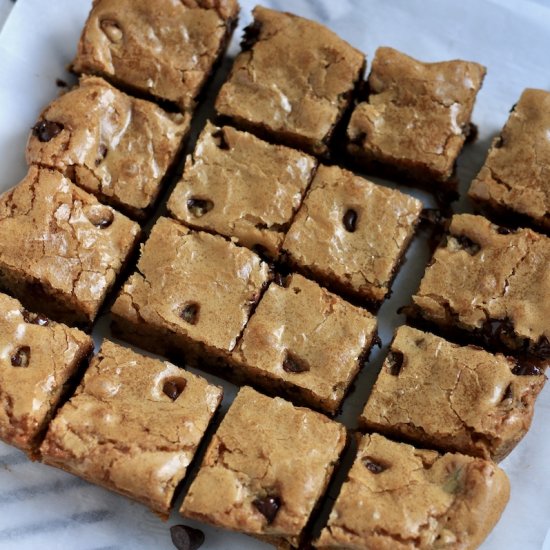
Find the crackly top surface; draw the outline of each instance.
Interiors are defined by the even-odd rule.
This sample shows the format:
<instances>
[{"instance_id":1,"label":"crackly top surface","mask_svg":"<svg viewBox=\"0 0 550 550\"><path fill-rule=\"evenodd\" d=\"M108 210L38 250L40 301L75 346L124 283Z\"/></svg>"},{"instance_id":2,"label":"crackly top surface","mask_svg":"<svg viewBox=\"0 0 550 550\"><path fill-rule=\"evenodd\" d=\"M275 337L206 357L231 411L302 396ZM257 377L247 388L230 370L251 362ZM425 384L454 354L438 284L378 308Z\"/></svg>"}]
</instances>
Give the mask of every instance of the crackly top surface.
<instances>
[{"instance_id":1,"label":"crackly top surface","mask_svg":"<svg viewBox=\"0 0 550 550\"><path fill-rule=\"evenodd\" d=\"M93 320L104 298L132 248L139 232L139 226L109 207L102 205L92 196L71 183L58 172L33 167L19 185L0 196L0 264L20 274L20 279L37 279L48 292L52 291L80 311L89 321Z\"/></svg>"},{"instance_id":2,"label":"crackly top surface","mask_svg":"<svg viewBox=\"0 0 550 550\"><path fill-rule=\"evenodd\" d=\"M550 228L550 92L536 89L527 89L521 95L500 135L494 140L485 163L470 189L469 193L471 197L481 202L506 208L518 213L527 215L543 227Z\"/></svg>"},{"instance_id":3,"label":"crackly top surface","mask_svg":"<svg viewBox=\"0 0 550 550\"><path fill-rule=\"evenodd\" d=\"M76 371L80 362L93 348L93 341L81 331L51 321L43 316L29 312L15 299L0 293L0 439L29 452L33 452L37 437L57 405L63 393L63 386Z\"/></svg>"},{"instance_id":4,"label":"crackly top surface","mask_svg":"<svg viewBox=\"0 0 550 550\"><path fill-rule=\"evenodd\" d=\"M92 8L82 33L73 67L76 72L87 74L99 74L127 86L177 104L183 110L192 109L196 97L204 85L223 45L231 22L236 19L239 8L236 0L141 0L94 0Z\"/></svg>"},{"instance_id":5,"label":"crackly top surface","mask_svg":"<svg viewBox=\"0 0 550 550\"><path fill-rule=\"evenodd\" d=\"M272 134L287 134L288 140L301 144L316 153L325 153L326 147L323 141L327 138L349 104L355 84L361 76L365 60L364 55L321 24L287 13L279 12L258 6L253 10L254 22L245 32L242 51L235 60L230 77L221 89L216 102L216 109L219 113L258 127Z\"/></svg>"},{"instance_id":6,"label":"crackly top surface","mask_svg":"<svg viewBox=\"0 0 550 550\"><path fill-rule=\"evenodd\" d=\"M522 366L511 358L486 352L469 346L461 347L436 336L408 327L399 327L387 357L362 415L362 420L370 429L387 431L411 437L424 444L498 460L506 456L527 431L531 422L535 399L546 381L542 372L535 375L519 375Z\"/></svg>"},{"instance_id":7,"label":"crackly top surface","mask_svg":"<svg viewBox=\"0 0 550 550\"><path fill-rule=\"evenodd\" d=\"M151 206L160 191L161 180L172 163L189 129L191 116L166 112L152 103L133 98L115 89L102 79L95 77L83 77L78 87L71 90L52 102L41 114L37 124L29 137L26 154L27 162L58 169L88 191L107 198L113 204L136 213ZM54 123L53 132L39 131L44 123Z\"/></svg>"},{"instance_id":8,"label":"crackly top surface","mask_svg":"<svg viewBox=\"0 0 550 550\"><path fill-rule=\"evenodd\" d=\"M318 275L348 288L352 292L375 302L382 301L388 292L393 273L413 233L422 208L422 202L401 192L377 185L346 170L337 167L319 166L311 188L284 241L283 248L288 251L293 261L301 267L309 268ZM352 227L348 218L348 225L353 231L348 230L344 219L349 210L355 212L355 220Z\"/></svg>"},{"instance_id":9,"label":"crackly top surface","mask_svg":"<svg viewBox=\"0 0 550 550\"><path fill-rule=\"evenodd\" d=\"M353 378L358 371L363 353L370 348L376 329L376 318L365 310L355 307L298 274L291 275L284 288L272 282L248 324L235 354L237 360L254 369L259 369L263 375L287 382L305 390L309 400L322 406L323 410L336 411Z\"/></svg>"},{"instance_id":10,"label":"crackly top surface","mask_svg":"<svg viewBox=\"0 0 550 550\"><path fill-rule=\"evenodd\" d=\"M268 280L268 265L252 252L228 242L221 237L201 232L193 232L168 218L160 218L153 228L149 238L143 246L137 272L126 283L113 307L113 313L128 320L186 336L222 351L231 351L249 316L252 305L258 300L262 287Z\"/></svg>"},{"instance_id":11,"label":"crackly top surface","mask_svg":"<svg viewBox=\"0 0 550 550\"><path fill-rule=\"evenodd\" d=\"M457 60L437 63L423 63L391 48L383 47L376 51L368 81L370 95L368 101L360 103L355 109L348 127L348 136L352 144L350 149L371 159L407 168L414 167L427 170L430 177L439 181L444 181L451 177L455 161L465 141L476 95L480 88L485 74L485 68L476 63Z\"/></svg>"},{"instance_id":12,"label":"crackly top surface","mask_svg":"<svg viewBox=\"0 0 550 550\"><path fill-rule=\"evenodd\" d=\"M145 503L161 513L168 512L175 488L183 477L222 397L222 390L203 379L169 363L144 356L106 340L98 354L93 359L81 385L52 423L41 449L45 461L60 466L99 484L106 485Z\"/></svg>"},{"instance_id":13,"label":"crackly top surface","mask_svg":"<svg viewBox=\"0 0 550 550\"><path fill-rule=\"evenodd\" d=\"M507 324L520 337L535 345L550 341L550 269L550 239L527 229L521 229L515 232L496 226L481 216L463 214L453 216L449 230L449 235L433 256L433 262L427 269L413 301L423 317L440 325L457 325L468 330L481 329L494 320L502 320L504 333L508 332ZM512 346L514 342L504 342Z\"/></svg>"},{"instance_id":14,"label":"crackly top surface","mask_svg":"<svg viewBox=\"0 0 550 550\"><path fill-rule=\"evenodd\" d=\"M213 524L255 535L268 535L285 538L294 543L302 531L318 499L324 491L332 470L345 444L346 434L344 427L322 415L304 408L297 408L279 398L268 398L245 386L240 391L210 444L200 469L182 505L181 513Z\"/></svg>"},{"instance_id":15,"label":"crackly top surface","mask_svg":"<svg viewBox=\"0 0 550 550\"><path fill-rule=\"evenodd\" d=\"M173 216L185 223L195 227L208 229L230 237L236 237L240 243L251 248L255 245L261 245L273 256L277 256L287 227L300 204L316 164L315 159L305 154L286 147L269 144L246 132L239 131L227 126L220 128L208 122L198 141L194 153L187 158L184 174L169 200L168 207ZM196 199L210 202L204 209L196 208Z\"/></svg>"},{"instance_id":16,"label":"crackly top surface","mask_svg":"<svg viewBox=\"0 0 550 550\"><path fill-rule=\"evenodd\" d=\"M464 550L474 550L481 544L498 520L509 498L509 482L506 473L492 462L459 454L439 455L432 451L416 449L412 446L393 442L378 435L365 435L360 441L357 457L331 513L328 524L315 545L318 549L343 548L351 550L401 550L450 548Z\"/></svg>"}]
</instances>

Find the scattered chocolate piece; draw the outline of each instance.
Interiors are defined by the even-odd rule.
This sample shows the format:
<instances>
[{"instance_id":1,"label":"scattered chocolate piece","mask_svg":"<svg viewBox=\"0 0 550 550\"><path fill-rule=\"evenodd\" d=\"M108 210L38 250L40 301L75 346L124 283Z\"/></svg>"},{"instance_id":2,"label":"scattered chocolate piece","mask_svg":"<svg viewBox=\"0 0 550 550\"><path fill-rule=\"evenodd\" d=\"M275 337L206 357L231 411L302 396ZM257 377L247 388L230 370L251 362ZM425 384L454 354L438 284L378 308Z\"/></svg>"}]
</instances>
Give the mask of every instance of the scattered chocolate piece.
<instances>
[{"instance_id":1,"label":"scattered chocolate piece","mask_svg":"<svg viewBox=\"0 0 550 550\"><path fill-rule=\"evenodd\" d=\"M198 321L200 306L197 302L188 302L183 308L180 314L180 316L183 320L192 325L196 325Z\"/></svg>"},{"instance_id":2,"label":"scattered chocolate piece","mask_svg":"<svg viewBox=\"0 0 550 550\"><path fill-rule=\"evenodd\" d=\"M193 215L197 217L201 217L211 210L214 206L213 201L206 199L192 198L187 200L187 208Z\"/></svg>"},{"instance_id":3,"label":"scattered chocolate piece","mask_svg":"<svg viewBox=\"0 0 550 550\"><path fill-rule=\"evenodd\" d=\"M267 519L268 524L273 523L281 505L280 498L271 496L267 496L263 498L255 499L252 503L257 510Z\"/></svg>"},{"instance_id":4,"label":"scattered chocolate piece","mask_svg":"<svg viewBox=\"0 0 550 550\"><path fill-rule=\"evenodd\" d=\"M374 460L370 457L365 457L362 461L365 466L370 472L374 474L378 474L386 470L389 467L377 461Z\"/></svg>"},{"instance_id":5,"label":"scattered chocolate piece","mask_svg":"<svg viewBox=\"0 0 550 550\"><path fill-rule=\"evenodd\" d=\"M179 550L196 550L204 543L205 537L204 533L197 529L184 525L175 525L170 527L171 539L175 547Z\"/></svg>"},{"instance_id":6,"label":"scattered chocolate piece","mask_svg":"<svg viewBox=\"0 0 550 550\"><path fill-rule=\"evenodd\" d=\"M22 315L25 322L31 324L35 324L41 326L47 326L50 322L48 318L42 314L38 314L30 312L27 309L22 310Z\"/></svg>"},{"instance_id":7,"label":"scattered chocolate piece","mask_svg":"<svg viewBox=\"0 0 550 550\"><path fill-rule=\"evenodd\" d=\"M394 376L398 376L402 368L404 359L403 353L396 351L390 351L387 356L387 360L390 374Z\"/></svg>"},{"instance_id":8,"label":"scattered chocolate piece","mask_svg":"<svg viewBox=\"0 0 550 550\"><path fill-rule=\"evenodd\" d=\"M542 370L535 362L528 359L523 359L517 362L516 366L512 370L513 375L525 376L535 376L542 375Z\"/></svg>"},{"instance_id":9,"label":"scattered chocolate piece","mask_svg":"<svg viewBox=\"0 0 550 550\"><path fill-rule=\"evenodd\" d=\"M24 368L28 367L30 360L30 351L31 351L29 346L20 346L11 357L11 363L13 367L20 367Z\"/></svg>"},{"instance_id":10,"label":"scattered chocolate piece","mask_svg":"<svg viewBox=\"0 0 550 550\"><path fill-rule=\"evenodd\" d=\"M187 383L185 379L181 378L182 379L171 379L164 382L163 389L163 393L169 397L173 402L177 399L185 389Z\"/></svg>"},{"instance_id":11,"label":"scattered chocolate piece","mask_svg":"<svg viewBox=\"0 0 550 550\"><path fill-rule=\"evenodd\" d=\"M289 373L300 373L309 371L310 369L309 365L299 358L287 350L286 356L284 360L282 365L284 370Z\"/></svg>"},{"instance_id":12,"label":"scattered chocolate piece","mask_svg":"<svg viewBox=\"0 0 550 550\"><path fill-rule=\"evenodd\" d=\"M348 209L345 213L343 217L343 222L345 229L349 232L355 232L356 228L357 220L357 212L353 209Z\"/></svg>"},{"instance_id":13,"label":"scattered chocolate piece","mask_svg":"<svg viewBox=\"0 0 550 550\"><path fill-rule=\"evenodd\" d=\"M33 126L32 131L33 135L38 138L40 142L48 142L59 134L63 130L64 126L58 122L43 120L38 122Z\"/></svg>"}]
</instances>

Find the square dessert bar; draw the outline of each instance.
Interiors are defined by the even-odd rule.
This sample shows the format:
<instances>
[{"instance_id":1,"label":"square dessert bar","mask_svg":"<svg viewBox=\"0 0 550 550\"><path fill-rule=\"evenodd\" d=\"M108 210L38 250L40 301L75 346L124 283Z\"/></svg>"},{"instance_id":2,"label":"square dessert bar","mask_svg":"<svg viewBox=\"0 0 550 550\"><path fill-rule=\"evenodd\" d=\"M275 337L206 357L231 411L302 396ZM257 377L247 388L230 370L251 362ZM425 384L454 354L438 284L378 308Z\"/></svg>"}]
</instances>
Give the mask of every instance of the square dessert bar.
<instances>
[{"instance_id":1,"label":"square dessert bar","mask_svg":"<svg viewBox=\"0 0 550 550\"><path fill-rule=\"evenodd\" d=\"M143 246L136 273L131 276L122 289L112 309L114 331L121 337L146 349L193 363L223 362L233 349L270 276L268 265L252 252L227 241L221 237L202 232L195 232L168 218L160 218L153 228L149 238Z\"/></svg>"},{"instance_id":2,"label":"square dessert bar","mask_svg":"<svg viewBox=\"0 0 550 550\"><path fill-rule=\"evenodd\" d=\"M34 457L49 422L61 400L68 390L73 377L77 374L81 365L94 348L92 339L81 331L54 322L42 315L29 312L17 300L0 293L0 439L9 444L17 447Z\"/></svg>"},{"instance_id":3,"label":"square dessert bar","mask_svg":"<svg viewBox=\"0 0 550 550\"><path fill-rule=\"evenodd\" d=\"M143 503L163 516L168 516L175 490L184 477L202 439L222 399L222 389L172 364L144 356L106 340L99 352L93 359L83 381L72 398L62 407L50 426L41 448L43 461Z\"/></svg>"},{"instance_id":4,"label":"square dessert bar","mask_svg":"<svg viewBox=\"0 0 550 550\"><path fill-rule=\"evenodd\" d=\"M493 355L479 348L468 346L462 347L430 334L403 325L397 330L388 355L360 419L361 427L368 431L375 431L446 451L454 451L499 461L509 454L529 429L534 411L534 403L546 380L543 372L534 366L500 354Z\"/></svg>"},{"instance_id":5,"label":"square dessert bar","mask_svg":"<svg viewBox=\"0 0 550 550\"><path fill-rule=\"evenodd\" d=\"M96 198L74 185L59 172L32 166L27 175L18 186L0 195L0 285L21 300L26 307L68 324L90 326L97 315L100 307L134 248L140 235L139 226L111 208L99 203Z\"/></svg>"},{"instance_id":6,"label":"square dessert bar","mask_svg":"<svg viewBox=\"0 0 550 550\"><path fill-rule=\"evenodd\" d=\"M494 139L486 161L470 188L469 195L477 204L491 211L509 218L510 214L525 217L546 230L550 229L550 92L536 89L526 89L512 110L508 120L500 135Z\"/></svg>"},{"instance_id":7,"label":"square dessert bar","mask_svg":"<svg viewBox=\"0 0 550 550\"><path fill-rule=\"evenodd\" d=\"M239 131L227 126L220 128L208 122L197 142L194 153L187 158L183 176L169 199L168 208L172 216L189 226L221 234L231 238L242 245L265 252L272 257L277 258L285 234L312 178L317 163L314 158L295 150L283 146L269 144L248 133Z\"/></svg>"},{"instance_id":8,"label":"square dessert bar","mask_svg":"<svg viewBox=\"0 0 550 550\"><path fill-rule=\"evenodd\" d=\"M184 516L202 521L215 526L246 533L276 545L298 546L305 527L326 489L333 471L346 444L346 427L308 409L297 408L280 398L271 399L245 386L240 391L211 441L199 471L187 494L180 511Z\"/></svg>"},{"instance_id":9,"label":"square dessert bar","mask_svg":"<svg viewBox=\"0 0 550 550\"><path fill-rule=\"evenodd\" d=\"M76 73L99 75L124 88L174 104L182 111L193 111L197 97L204 88L216 62L221 58L225 51L237 19L239 8L236 0L112 0L94 0L91 11L83 29L72 68Z\"/></svg>"},{"instance_id":10,"label":"square dessert bar","mask_svg":"<svg viewBox=\"0 0 550 550\"><path fill-rule=\"evenodd\" d=\"M287 13L280 12L257 6L253 11L254 22L246 29L242 45L243 51L237 56L228 80L220 90L215 106L218 114L231 118L237 125L269 137L274 140L318 154L326 155L335 128L352 102L354 91L363 76L365 64L364 55L319 23Z\"/></svg>"},{"instance_id":11,"label":"square dessert bar","mask_svg":"<svg viewBox=\"0 0 550 550\"><path fill-rule=\"evenodd\" d=\"M436 251L413 298L413 303L407 312L410 317L426 321L438 327L448 334L457 337L464 336L471 337L492 349L504 349L536 356L542 359L550 359L550 239L525 228L515 231L494 225L481 216L463 214L453 216L447 235Z\"/></svg>"},{"instance_id":12,"label":"square dessert bar","mask_svg":"<svg viewBox=\"0 0 550 550\"><path fill-rule=\"evenodd\" d=\"M268 391L281 391L302 403L332 414L337 412L355 377L366 360L376 337L376 318L365 310L354 306L298 274L287 276L282 287L272 282L252 316L234 353L235 369L244 373L244 378L264 387Z\"/></svg>"},{"instance_id":13,"label":"square dessert bar","mask_svg":"<svg viewBox=\"0 0 550 550\"><path fill-rule=\"evenodd\" d=\"M133 98L115 89L100 77L82 77L79 86L67 92L52 102L41 114L29 137L26 154L28 163L59 170L78 185L97 196L100 201L110 204L135 218L143 219L152 207L161 190L163 180L175 162L178 153L183 146L190 127L190 116L177 113L167 113L153 103Z\"/></svg>"},{"instance_id":14,"label":"square dessert bar","mask_svg":"<svg viewBox=\"0 0 550 550\"><path fill-rule=\"evenodd\" d=\"M382 302L389 292L391 284L412 238L422 210L422 202L401 192L377 185L346 170L333 166L324 166L319 167L309 191L286 236L283 247L292 266L333 289L377 306Z\"/></svg>"},{"instance_id":15,"label":"square dessert bar","mask_svg":"<svg viewBox=\"0 0 550 550\"><path fill-rule=\"evenodd\" d=\"M442 187L455 187L456 183L451 181L456 160L469 134L471 116L476 96L481 86L486 71L484 67L476 63L457 60L437 63L423 63L391 48L383 47L376 51L368 81L369 97L355 108L348 127L348 152L357 160L368 168L405 176L404 183L410 178L435 190Z\"/></svg>"},{"instance_id":16,"label":"square dessert bar","mask_svg":"<svg viewBox=\"0 0 550 550\"><path fill-rule=\"evenodd\" d=\"M491 461L459 454L439 454L433 451L417 449L407 444L394 442L374 433L360 438L356 459L335 503L326 526L313 546L320 550L343 548L354 550L395 549L409 549L430 550L439 548L466 549L477 549L498 521L509 499L510 484L505 472Z\"/></svg>"}]
</instances>

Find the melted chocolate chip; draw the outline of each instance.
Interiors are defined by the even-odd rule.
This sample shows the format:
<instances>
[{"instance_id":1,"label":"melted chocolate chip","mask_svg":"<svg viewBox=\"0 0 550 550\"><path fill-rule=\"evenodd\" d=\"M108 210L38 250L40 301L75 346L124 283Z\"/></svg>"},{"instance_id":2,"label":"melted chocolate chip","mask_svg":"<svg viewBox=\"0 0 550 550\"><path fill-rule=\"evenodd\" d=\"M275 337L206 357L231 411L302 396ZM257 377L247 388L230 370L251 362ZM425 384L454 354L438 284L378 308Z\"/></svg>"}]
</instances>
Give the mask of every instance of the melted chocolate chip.
<instances>
[{"instance_id":1,"label":"melted chocolate chip","mask_svg":"<svg viewBox=\"0 0 550 550\"><path fill-rule=\"evenodd\" d=\"M103 19L100 23L100 27L109 40L113 43L118 43L122 40L123 34L122 30L117 22L111 19Z\"/></svg>"},{"instance_id":2,"label":"melted chocolate chip","mask_svg":"<svg viewBox=\"0 0 550 550\"><path fill-rule=\"evenodd\" d=\"M165 381L163 387L163 393L167 396L173 401L177 399L185 389L187 383L184 378L173 378Z\"/></svg>"},{"instance_id":3,"label":"melted chocolate chip","mask_svg":"<svg viewBox=\"0 0 550 550\"><path fill-rule=\"evenodd\" d=\"M301 373L309 371L310 369L309 365L305 361L301 359L291 352L287 351L285 358L282 365L284 371L290 373Z\"/></svg>"},{"instance_id":4,"label":"melted chocolate chip","mask_svg":"<svg viewBox=\"0 0 550 550\"><path fill-rule=\"evenodd\" d=\"M516 365L512 370L513 375L526 376L535 376L542 375L543 371L536 362L535 360L530 360L526 358L518 361Z\"/></svg>"},{"instance_id":5,"label":"melted chocolate chip","mask_svg":"<svg viewBox=\"0 0 550 550\"><path fill-rule=\"evenodd\" d=\"M214 204L211 200L205 199L196 198L192 198L187 200L187 207L190 212L196 217L201 217L214 208Z\"/></svg>"},{"instance_id":6,"label":"melted chocolate chip","mask_svg":"<svg viewBox=\"0 0 550 550\"><path fill-rule=\"evenodd\" d=\"M390 374L394 376L398 376L401 370L403 365L404 359L403 353L398 351L390 351L387 356L386 361L388 365L388 369Z\"/></svg>"},{"instance_id":7,"label":"melted chocolate chip","mask_svg":"<svg viewBox=\"0 0 550 550\"><path fill-rule=\"evenodd\" d=\"M91 205L84 208L84 213L90 222L95 226L101 229L104 229L108 227L113 223L114 219L114 215L113 210L108 207L101 205L97 204L95 205Z\"/></svg>"},{"instance_id":8,"label":"melted chocolate chip","mask_svg":"<svg viewBox=\"0 0 550 550\"><path fill-rule=\"evenodd\" d=\"M52 121L42 120L37 123L32 129L33 135L38 138L40 142L48 142L59 134L64 128L63 124L56 122Z\"/></svg>"},{"instance_id":9,"label":"melted chocolate chip","mask_svg":"<svg viewBox=\"0 0 550 550\"><path fill-rule=\"evenodd\" d=\"M257 510L267 519L268 524L271 524L274 520L278 512L281 505L280 499L275 496L266 496L266 497L255 499L252 503Z\"/></svg>"},{"instance_id":10,"label":"melted chocolate chip","mask_svg":"<svg viewBox=\"0 0 550 550\"><path fill-rule=\"evenodd\" d=\"M489 320L485 322L482 328L482 334L486 342L490 345L495 346L499 346L502 342L514 337L514 327L512 323L509 319L505 318L506 319L494 320Z\"/></svg>"},{"instance_id":11,"label":"melted chocolate chip","mask_svg":"<svg viewBox=\"0 0 550 550\"><path fill-rule=\"evenodd\" d=\"M171 539L175 547L179 550L196 550L204 543L205 537L204 533L201 531L185 525L175 525L170 528Z\"/></svg>"},{"instance_id":12,"label":"melted chocolate chip","mask_svg":"<svg viewBox=\"0 0 550 550\"><path fill-rule=\"evenodd\" d=\"M192 325L196 325L199 319L200 305L195 302L189 302L183 307L181 311L180 316L183 320Z\"/></svg>"},{"instance_id":13,"label":"melted chocolate chip","mask_svg":"<svg viewBox=\"0 0 550 550\"><path fill-rule=\"evenodd\" d=\"M30 312L26 310L22 310L22 315L25 322L31 324L35 324L41 326L47 326L50 322L48 318L43 315Z\"/></svg>"},{"instance_id":14,"label":"melted chocolate chip","mask_svg":"<svg viewBox=\"0 0 550 550\"><path fill-rule=\"evenodd\" d=\"M357 219L358 217L357 212L353 209L348 209L345 213L342 220L345 228L349 232L355 232L357 223Z\"/></svg>"},{"instance_id":15,"label":"melted chocolate chip","mask_svg":"<svg viewBox=\"0 0 550 550\"><path fill-rule=\"evenodd\" d=\"M386 470L388 466L380 462L375 460L370 457L366 457L362 459L362 462L369 471L374 474L378 474Z\"/></svg>"},{"instance_id":16,"label":"melted chocolate chip","mask_svg":"<svg viewBox=\"0 0 550 550\"><path fill-rule=\"evenodd\" d=\"M31 351L29 346L21 346L12 354L11 359L11 363L13 367L20 367L24 368L28 367L30 360L30 355Z\"/></svg>"},{"instance_id":17,"label":"melted chocolate chip","mask_svg":"<svg viewBox=\"0 0 550 550\"><path fill-rule=\"evenodd\" d=\"M251 49L258 40L260 35L262 26L261 22L256 20L246 27L243 32L243 37L240 44L242 51L247 51Z\"/></svg>"},{"instance_id":18,"label":"melted chocolate chip","mask_svg":"<svg viewBox=\"0 0 550 550\"><path fill-rule=\"evenodd\" d=\"M228 150L231 148L226 140L224 131L222 129L215 131L212 135L212 136L215 140L217 147L222 150Z\"/></svg>"},{"instance_id":19,"label":"melted chocolate chip","mask_svg":"<svg viewBox=\"0 0 550 550\"><path fill-rule=\"evenodd\" d=\"M453 236L461 248L466 251L469 255L473 256L477 254L481 249L480 245L476 243L469 238L464 235L460 235L456 236Z\"/></svg>"}]
</instances>

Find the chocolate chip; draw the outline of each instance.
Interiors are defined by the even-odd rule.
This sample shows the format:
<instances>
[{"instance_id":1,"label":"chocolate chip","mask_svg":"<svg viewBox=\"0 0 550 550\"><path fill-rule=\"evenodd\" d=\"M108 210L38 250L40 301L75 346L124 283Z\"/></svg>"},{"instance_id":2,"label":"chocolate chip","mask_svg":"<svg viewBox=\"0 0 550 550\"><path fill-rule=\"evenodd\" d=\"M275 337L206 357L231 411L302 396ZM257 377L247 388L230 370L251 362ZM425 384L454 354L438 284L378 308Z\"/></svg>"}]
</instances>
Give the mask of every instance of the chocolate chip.
<instances>
[{"instance_id":1,"label":"chocolate chip","mask_svg":"<svg viewBox=\"0 0 550 550\"><path fill-rule=\"evenodd\" d=\"M122 39L123 33L120 27L117 22L111 19L103 19L100 23L100 27L109 40L113 43L119 43Z\"/></svg>"},{"instance_id":2,"label":"chocolate chip","mask_svg":"<svg viewBox=\"0 0 550 550\"><path fill-rule=\"evenodd\" d=\"M163 393L169 397L173 402L177 399L185 389L187 382L184 378L173 378L165 381L163 387Z\"/></svg>"},{"instance_id":3,"label":"chocolate chip","mask_svg":"<svg viewBox=\"0 0 550 550\"><path fill-rule=\"evenodd\" d=\"M249 51L258 40L261 32L262 25L260 21L255 20L255 21L246 27L243 32L243 37L241 41L240 46L243 51Z\"/></svg>"},{"instance_id":4,"label":"chocolate chip","mask_svg":"<svg viewBox=\"0 0 550 550\"><path fill-rule=\"evenodd\" d=\"M374 474L378 474L386 470L388 466L380 462L375 460L370 457L366 457L362 459L362 462L369 471Z\"/></svg>"},{"instance_id":5,"label":"chocolate chip","mask_svg":"<svg viewBox=\"0 0 550 550\"><path fill-rule=\"evenodd\" d=\"M504 143L502 136L498 136L494 141L493 144L493 148L494 148L498 149L503 147Z\"/></svg>"},{"instance_id":6,"label":"chocolate chip","mask_svg":"<svg viewBox=\"0 0 550 550\"><path fill-rule=\"evenodd\" d=\"M59 134L64 128L63 124L53 121L43 120L38 122L32 129L33 135L38 138L40 142L48 142Z\"/></svg>"},{"instance_id":7,"label":"chocolate chip","mask_svg":"<svg viewBox=\"0 0 550 550\"><path fill-rule=\"evenodd\" d=\"M279 286L284 288L288 287L289 277L277 272L274 276L274 282Z\"/></svg>"},{"instance_id":8,"label":"chocolate chip","mask_svg":"<svg viewBox=\"0 0 550 550\"><path fill-rule=\"evenodd\" d=\"M226 140L224 131L221 129L216 131L212 134L212 136L215 141L218 148L222 150L228 150L231 148Z\"/></svg>"},{"instance_id":9,"label":"chocolate chip","mask_svg":"<svg viewBox=\"0 0 550 550\"><path fill-rule=\"evenodd\" d=\"M454 238L460 247L470 255L473 256L477 254L480 250L481 246L473 241L465 235L461 235L455 236L453 234L452 238Z\"/></svg>"},{"instance_id":10,"label":"chocolate chip","mask_svg":"<svg viewBox=\"0 0 550 550\"><path fill-rule=\"evenodd\" d=\"M204 543L205 537L204 533L201 531L185 525L175 525L170 528L171 539L175 547L179 550L196 550Z\"/></svg>"},{"instance_id":11,"label":"chocolate chip","mask_svg":"<svg viewBox=\"0 0 550 550\"><path fill-rule=\"evenodd\" d=\"M31 351L29 346L20 346L11 357L11 363L13 367L20 367L24 368L28 367L30 360L30 353Z\"/></svg>"},{"instance_id":12,"label":"chocolate chip","mask_svg":"<svg viewBox=\"0 0 550 550\"><path fill-rule=\"evenodd\" d=\"M511 321L507 318L503 319L490 319L485 322L482 328L482 335L487 343L493 346L497 346L508 339L514 338L514 327Z\"/></svg>"},{"instance_id":13,"label":"chocolate chip","mask_svg":"<svg viewBox=\"0 0 550 550\"><path fill-rule=\"evenodd\" d=\"M537 376L542 375L543 371L535 361L525 358L524 359L518 360L516 366L512 370L513 375L525 376Z\"/></svg>"},{"instance_id":14,"label":"chocolate chip","mask_svg":"<svg viewBox=\"0 0 550 550\"><path fill-rule=\"evenodd\" d=\"M538 341L534 346L533 353L539 357L546 359L550 358L550 343L549 339L545 336L541 336Z\"/></svg>"},{"instance_id":15,"label":"chocolate chip","mask_svg":"<svg viewBox=\"0 0 550 550\"><path fill-rule=\"evenodd\" d=\"M274 520L278 512L281 505L280 499L275 496L266 496L266 497L255 499L252 503L257 510L267 519L268 524L271 524Z\"/></svg>"},{"instance_id":16,"label":"chocolate chip","mask_svg":"<svg viewBox=\"0 0 550 550\"><path fill-rule=\"evenodd\" d=\"M507 401L512 399L513 397L513 393L512 384L509 384L503 394L502 399L501 397L501 402Z\"/></svg>"},{"instance_id":17,"label":"chocolate chip","mask_svg":"<svg viewBox=\"0 0 550 550\"><path fill-rule=\"evenodd\" d=\"M310 369L309 365L305 361L301 359L291 352L287 351L285 358L282 365L284 371L290 373L301 373L309 371Z\"/></svg>"},{"instance_id":18,"label":"chocolate chip","mask_svg":"<svg viewBox=\"0 0 550 550\"><path fill-rule=\"evenodd\" d=\"M39 325L40 326L47 326L50 322L48 318L41 314L32 313L25 309L21 312L23 318L26 323Z\"/></svg>"},{"instance_id":19,"label":"chocolate chip","mask_svg":"<svg viewBox=\"0 0 550 550\"><path fill-rule=\"evenodd\" d=\"M358 218L357 213L354 209L348 209L345 213L342 220L345 228L348 232L355 232L356 229L357 219Z\"/></svg>"},{"instance_id":20,"label":"chocolate chip","mask_svg":"<svg viewBox=\"0 0 550 550\"><path fill-rule=\"evenodd\" d=\"M501 235L506 235L516 232L513 230L505 227L499 226L497 229L497 233Z\"/></svg>"},{"instance_id":21,"label":"chocolate chip","mask_svg":"<svg viewBox=\"0 0 550 550\"><path fill-rule=\"evenodd\" d=\"M214 204L211 200L205 199L196 198L192 198L187 200L187 207L190 212L196 217L201 217L214 208Z\"/></svg>"},{"instance_id":22,"label":"chocolate chip","mask_svg":"<svg viewBox=\"0 0 550 550\"><path fill-rule=\"evenodd\" d=\"M68 83L63 80L59 78L57 78L56 81L56 85L59 87L68 87Z\"/></svg>"},{"instance_id":23,"label":"chocolate chip","mask_svg":"<svg viewBox=\"0 0 550 550\"><path fill-rule=\"evenodd\" d=\"M183 320L192 325L196 325L199 319L200 305L195 302L189 302L183 307L181 311L180 316Z\"/></svg>"},{"instance_id":24,"label":"chocolate chip","mask_svg":"<svg viewBox=\"0 0 550 550\"><path fill-rule=\"evenodd\" d=\"M106 158L108 151L108 147L104 144L100 144L98 148L98 155L95 161L95 165L97 166Z\"/></svg>"},{"instance_id":25,"label":"chocolate chip","mask_svg":"<svg viewBox=\"0 0 550 550\"><path fill-rule=\"evenodd\" d=\"M386 360L388 369L390 374L394 376L398 376L401 370L403 365L404 359L403 353L398 351L390 351L387 356Z\"/></svg>"},{"instance_id":26,"label":"chocolate chip","mask_svg":"<svg viewBox=\"0 0 550 550\"><path fill-rule=\"evenodd\" d=\"M100 229L104 229L108 227L113 223L114 219L114 214L112 209L106 206L98 204L93 205L89 205L83 209L85 215L92 224Z\"/></svg>"}]
</instances>

